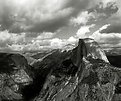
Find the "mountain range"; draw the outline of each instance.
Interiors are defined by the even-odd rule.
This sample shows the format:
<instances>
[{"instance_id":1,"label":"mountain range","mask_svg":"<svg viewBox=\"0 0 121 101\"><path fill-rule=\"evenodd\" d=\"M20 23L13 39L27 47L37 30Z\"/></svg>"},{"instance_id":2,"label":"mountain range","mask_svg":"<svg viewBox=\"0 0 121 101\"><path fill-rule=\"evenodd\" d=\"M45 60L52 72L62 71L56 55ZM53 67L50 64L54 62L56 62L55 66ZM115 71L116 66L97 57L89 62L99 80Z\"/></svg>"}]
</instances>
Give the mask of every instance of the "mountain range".
<instances>
[{"instance_id":1,"label":"mountain range","mask_svg":"<svg viewBox=\"0 0 121 101\"><path fill-rule=\"evenodd\" d=\"M76 47L68 45L63 49L56 49L42 52L34 53L26 53L22 54L14 53L0 53L0 101L121 101L121 65L120 60L121 56L117 56L106 54L98 44L97 42L96 42L92 39L86 38L88 39L79 39L78 45Z\"/></svg>"}]
</instances>

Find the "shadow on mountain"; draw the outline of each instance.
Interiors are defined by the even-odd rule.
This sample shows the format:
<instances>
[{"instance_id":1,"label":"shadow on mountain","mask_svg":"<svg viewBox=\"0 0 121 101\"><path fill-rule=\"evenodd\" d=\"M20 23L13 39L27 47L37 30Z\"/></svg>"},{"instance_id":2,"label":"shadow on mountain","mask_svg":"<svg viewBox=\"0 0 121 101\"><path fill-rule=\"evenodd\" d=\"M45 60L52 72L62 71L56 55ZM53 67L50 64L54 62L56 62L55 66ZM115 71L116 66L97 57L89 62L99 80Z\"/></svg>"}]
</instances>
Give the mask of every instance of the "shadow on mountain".
<instances>
[{"instance_id":1,"label":"shadow on mountain","mask_svg":"<svg viewBox=\"0 0 121 101\"><path fill-rule=\"evenodd\" d=\"M22 90L22 94L24 98L25 101L28 101L34 98L39 95L40 92L45 81L46 76L44 75L46 75L45 70L44 72L39 75L39 74L34 77L33 82L32 84L25 86Z\"/></svg>"},{"instance_id":2,"label":"shadow on mountain","mask_svg":"<svg viewBox=\"0 0 121 101\"><path fill-rule=\"evenodd\" d=\"M121 55L117 55L113 56L114 55L110 56L112 55L107 55L107 57L111 65L113 65L113 66L121 68Z\"/></svg>"},{"instance_id":3,"label":"shadow on mountain","mask_svg":"<svg viewBox=\"0 0 121 101\"><path fill-rule=\"evenodd\" d=\"M23 56L18 54L4 53L0 53L0 101L19 101L23 100L23 98L21 92L21 88L23 88L27 85L31 84L32 82L32 78L31 78L32 76L31 69L26 60Z\"/></svg>"}]
</instances>

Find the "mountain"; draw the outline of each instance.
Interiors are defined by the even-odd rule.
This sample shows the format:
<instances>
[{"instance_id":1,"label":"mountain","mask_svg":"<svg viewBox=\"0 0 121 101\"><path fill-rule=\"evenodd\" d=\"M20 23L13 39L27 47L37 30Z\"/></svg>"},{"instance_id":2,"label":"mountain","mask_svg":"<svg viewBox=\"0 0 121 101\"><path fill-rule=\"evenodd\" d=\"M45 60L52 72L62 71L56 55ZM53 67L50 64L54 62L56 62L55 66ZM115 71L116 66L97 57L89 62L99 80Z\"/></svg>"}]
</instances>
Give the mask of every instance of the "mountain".
<instances>
[{"instance_id":1,"label":"mountain","mask_svg":"<svg viewBox=\"0 0 121 101\"><path fill-rule=\"evenodd\" d=\"M95 41L91 39L83 39L85 40L80 39L77 47L72 50L68 51L56 50L44 58L40 61L33 64L33 67L36 67L37 70L43 78L42 86L39 95L33 100L36 101L119 101L120 99L120 89L121 91L120 85L121 79L120 81L121 73L121 69L115 67L110 64L104 52L103 51Z\"/></svg>"},{"instance_id":2,"label":"mountain","mask_svg":"<svg viewBox=\"0 0 121 101\"><path fill-rule=\"evenodd\" d=\"M98 43L93 40L88 38L89 39L79 39L78 45L76 47L68 45L68 46L63 49L58 49L52 50L48 52L45 52L44 55L40 52L36 53L20 55L21 54L7 53L0 53L0 101L120 101L121 97L121 68L113 66L112 65L111 58L107 57L106 57L105 53L98 44ZM67 48L70 47L69 49Z\"/></svg>"}]
</instances>

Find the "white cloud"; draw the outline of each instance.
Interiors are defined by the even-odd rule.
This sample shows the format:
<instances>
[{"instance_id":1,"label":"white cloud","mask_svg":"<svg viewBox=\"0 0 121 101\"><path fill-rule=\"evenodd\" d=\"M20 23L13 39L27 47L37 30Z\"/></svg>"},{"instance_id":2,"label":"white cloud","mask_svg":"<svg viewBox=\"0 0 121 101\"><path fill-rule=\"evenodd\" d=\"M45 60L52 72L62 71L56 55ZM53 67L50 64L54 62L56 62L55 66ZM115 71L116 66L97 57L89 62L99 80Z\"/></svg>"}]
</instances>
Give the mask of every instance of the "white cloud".
<instances>
[{"instance_id":1,"label":"white cloud","mask_svg":"<svg viewBox=\"0 0 121 101\"><path fill-rule=\"evenodd\" d=\"M88 21L92 19L96 17L92 14L94 13L88 13L88 11L84 11L82 12L75 18L71 18L70 23L76 25L84 24L84 25L88 23L86 22L90 22Z\"/></svg>"},{"instance_id":2,"label":"white cloud","mask_svg":"<svg viewBox=\"0 0 121 101\"><path fill-rule=\"evenodd\" d=\"M39 43L29 43L31 44L24 45L24 46L22 50L23 51L39 51L39 50L43 49L43 46L39 45Z\"/></svg>"},{"instance_id":3,"label":"white cloud","mask_svg":"<svg viewBox=\"0 0 121 101\"><path fill-rule=\"evenodd\" d=\"M25 42L25 33L17 34L13 33L9 33L6 29L5 31L0 31L0 46L4 46L3 47L9 44L14 44L12 43L16 44L20 44Z\"/></svg>"},{"instance_id":4,"label":"white cloud","mask_svg":"<svg viewBox=\"0 0 121 101\"><path fill-rule=\"evenodd\" d=\"M38 36L37 36L36 40L47 39L48 39L52 38L55 34L56 33L48 32L43 32L43 33Z\"/></svg>"},{"instance_id":5,"label":"white cloud","mask_svg":"<svg viewBox=\"0 0 121 101\"><path fill-rule=\"evenodd\" d=\"M52 38L50 45L52 48L57 48L55 49L60 48L62 48L65 44L66 46L66 42L63 42L65 41L58 38L54 38L53 40Z\"/></svg>"},{"instance_id":6,"label":"white cloud","mask_svg":"<svg viewBox=\"0 0 121 101\"><path fill-rule=\"evenodd\" d=\"M90 35L86 34L90 32L90 28L94 27L95 25L93 23L92 25L84 26L83 26L77 31L76 36L79 38L88 38L89 36Z\"/></svg>"},{"instance_id":7,"label":"white cloud","mask_svg":"<svg viewBox=\"0 0 121 101\"><path fill-rule=\"evenodd\" d=\"M13 45L8 45L8 49L12 50L13 51L23 51L24 45L12 44Z\"/></svg>"},{"instance_id":8,"label":"white cloud","mask_svg":"<svg viewBox=\"0 0 121 101\"><path fill-rule=\"evenodd\" d=\"M63 47L66 43L66 41L64 40L62 40L58 38L54 38L52 37L56 34L54 33L48 32L44 32L39 35L35 38L33 38L35 37L31 38L31 41L27 41L27 38L25 33L15 34L17 33L9 33L9 31L5 30L7 31L1 31L0 34L0 50L4 50L5 48L5 50L16 51L34 51L46 49L53 49L62 48L62 45Z\"/></svg>"},{"instance_id":9,"label":"white cloud","mask_svg":"<svg viewBox=\"0 0 121 101\"><path fill-rule=\"evenodd\" d=\"M95 40L99 42L102 40L100 39L104 39L101 37L109 37L107 36L111 34L108 34L100 33L101 31L108 28L109 25L110 27L110 24L107 24L105 25L100 28L98 28L100 29L96 31L91 35L89 37L94 39Z\"/></svg>"},{"instance_id":10,"label":"white cloud","mask_svg":"<svg viewBox=\"0 0 121 101\"><path fill-rule=\"evenodd\" d=\"M103 7L106 8L108 3L111 2L116 2L118 0L100 0L100 2L103 2Z\"/></svg>"},{"instance_id":11,"label":"white cloud","mask_svg":"<svg viewBox=\"0 0 121 101\"><path fill-rule=\"evenodd\" d=\"M72 36L67 40L68 45L69 44L75 44L77 42L77 38L76 38Z\"/></svg>"},{"instance_id":12,"label":"white cloud","mask_svg":"<svg viewBox=\"0 0 121 101\"><path fill-rule=\"evenodd\" d=\"M44 50L53 49L57 49L61 48L67 44L67 42L68 41L64 40L58 38L54 38L52 39L38 40L33 40L32 43L30 43L26 45L25 44L22 51L35 51Z\"/></svg>"},{"instance_id":13,"label":"white cloud","mask_svg":"<svg viewBox=\"0 0 121 101\"><path fill-rule=\"evenodd\" d=\"M107 24L103 26L98 30L99 32L103 30L108 28L110 25L111 24Z\"/></svg>"},{"instance_id":14,"label":"white cloud","mask_svg":"<svg viewBox=\"0 0 121 101\"><path fill-rule=\"evenodd\" d=\"M90 38L92 38L96 41L101 44L102 47L108 47L106 48L111 47L121 47L121 43L120 45L121 41L121 33L100 33L101 31L108 28L109 25L110 27L110 24L107 24L103 26L98 30L91 35Z\"/></svg>"},{"instance_id":15,"label":"white cloud","mask_svg":"<svg viewBox=\"0 0 121 101\"><path fill-rule=\"evenodd\" d=\"M117 41L119 44L119 40L121 40L121 33L108 33L110 34L104 33L96 33L98 32L95 33L91 36L89 37L95 39L97 42L102 43L109 43L113 44L114 42L114 45Z\"/></svg>"}]
</instances>

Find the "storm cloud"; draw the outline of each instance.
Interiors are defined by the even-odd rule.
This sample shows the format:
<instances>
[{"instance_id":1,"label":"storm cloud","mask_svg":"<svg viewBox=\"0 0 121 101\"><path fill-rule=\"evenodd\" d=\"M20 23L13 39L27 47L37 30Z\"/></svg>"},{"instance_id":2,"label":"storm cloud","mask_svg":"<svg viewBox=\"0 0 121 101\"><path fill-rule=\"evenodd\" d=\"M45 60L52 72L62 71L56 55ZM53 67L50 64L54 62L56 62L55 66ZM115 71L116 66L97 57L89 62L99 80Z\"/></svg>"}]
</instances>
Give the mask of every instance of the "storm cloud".
<instances>
[{"instance_id":1,"label":"storm cloud","mask_svg":"<svg viewBox=\"0 0 121 101\"><path fill-rule=\"evenodd\" d=\"M53 32L59 28L67 24L70 18L70 17L74 16L80 12L81 11L87 8L90 2L89 1L91 0L74 0L76 1L70 0L60 0L62 1L56 0L51 0L53 1L47 0L24 0L27 2L20 2L16 0L10 1L12 0L0 0L0 18L1 30L3 30L7 29L11 32L13 32L15 33L24 31L29 32L36 32L49 31Z\"/></svg>"}]
</instances>

